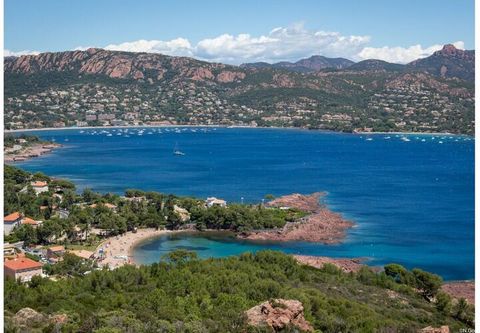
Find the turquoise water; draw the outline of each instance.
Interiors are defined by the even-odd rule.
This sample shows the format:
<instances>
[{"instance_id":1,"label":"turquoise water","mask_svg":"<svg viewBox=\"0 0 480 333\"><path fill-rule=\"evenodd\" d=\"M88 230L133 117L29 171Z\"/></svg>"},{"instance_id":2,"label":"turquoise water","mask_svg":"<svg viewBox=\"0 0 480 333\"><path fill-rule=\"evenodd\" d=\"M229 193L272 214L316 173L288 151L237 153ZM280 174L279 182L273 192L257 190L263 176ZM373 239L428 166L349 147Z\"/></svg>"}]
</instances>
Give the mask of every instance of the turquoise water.
<instances>
[{"instance_id":1,"label":"turquoise water","mask_svg":"<svg viewBox=\"0 0 480 333\"><path fill-rule=\"evenodd\" d=\"M472 138L446 135L407 135L407 139L394 135L359 135L300 130L224 128L202 130L187 128L175 130L166 128L151 130L130 129L127 133L112 129L102 130L73 130L42 132L35 133L47 139L53 139L66 146L51 154L18 164L25 169L71 179L81 188L90 187L97 191L122 193L126 188L135 188L202 197L215 196L231 201L259 202L267 194L282 195L294 192L307 193L318 191L328 191L326 202L332 210L339 212L356 223L356 227L350 231L344 243L332 246L294 242L279 244L242 242L223 237L184 235L180 240L160 239L137 248L138 256L144 262L157 261L163 249L174 248L178 245L198 247L199 254L206 257L228 255L265 248L276 248L291 253L345 257L369 257L371 265L381 265L390 262L398 262L410 268L418 267L438 273L447 279L469 279L474 277L474 142ZM173 151L176 145L186 156L174 156Z\"/></svg>"}]
</instances>

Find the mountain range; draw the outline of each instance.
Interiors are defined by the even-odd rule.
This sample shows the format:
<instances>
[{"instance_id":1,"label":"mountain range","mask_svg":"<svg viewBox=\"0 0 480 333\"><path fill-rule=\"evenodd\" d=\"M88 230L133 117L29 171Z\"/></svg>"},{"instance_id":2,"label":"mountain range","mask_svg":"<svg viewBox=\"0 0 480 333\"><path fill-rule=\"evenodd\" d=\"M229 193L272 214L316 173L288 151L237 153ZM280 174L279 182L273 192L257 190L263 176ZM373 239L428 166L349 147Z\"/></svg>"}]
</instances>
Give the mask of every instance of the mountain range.
<instances>
[{"instance_id":1,"label":"mountain range","mask_svg":"<svg viewBox=\"0 0 480 333\"><path fill-rule=\"evenodd\" d=\"M343 69L348 67L354 64L354 62L350 60L343 58L330 58L318 55L315 55L308 58L301 59L294 63L285 61L271 64L265 62L249 63L241 64L240 67L245 68L281 68L301 72L310 72L317 71L328 68L339 69Z\"/></svg>"},{"instance_id":2,"label":"mountain range","mask_svg":"<svg viewBox=\"0 0 480 333\"><path fill-rule=\"evenodd\" d=\"M377 60L367 60L355 63L347 59L316 56L294 62L244 64L237 66L207 62L185 57L175 57L158 54L111 51L93 48L85 51L72 51L4 58L5 90L5 123L7 128L112 124L120 122L187 124L214 124L260 126L293 126L348 131L443 131L472 134L474 126L474 51L459 50L452 45L445 45L442 49L428 57L403 65Z\"/></svg>"},{"instance_id":3,"label":"mountain range","mask_svg":"<svg viewBox=\"0 0 480 333\"><path fill-rule=\"evenodd\" d=\"M325 69L339 69L360 70L380 70L403 71L422 71L442 77L457 77L465 80L474 81L474 66L475 56L473 50L462 51L450 44L446 44L442 50L437 51L430 57L419 59L404 65L403 64L391 63L385 61L373 59L364 60L357 63L348 59L342 58L332 58L316 55L293 62L288 62L284 61L271 64L264 62L249 63L241 64L240 67L245 68L280 68L300 72L313 72Z\"/></svg>"}]
</instances>

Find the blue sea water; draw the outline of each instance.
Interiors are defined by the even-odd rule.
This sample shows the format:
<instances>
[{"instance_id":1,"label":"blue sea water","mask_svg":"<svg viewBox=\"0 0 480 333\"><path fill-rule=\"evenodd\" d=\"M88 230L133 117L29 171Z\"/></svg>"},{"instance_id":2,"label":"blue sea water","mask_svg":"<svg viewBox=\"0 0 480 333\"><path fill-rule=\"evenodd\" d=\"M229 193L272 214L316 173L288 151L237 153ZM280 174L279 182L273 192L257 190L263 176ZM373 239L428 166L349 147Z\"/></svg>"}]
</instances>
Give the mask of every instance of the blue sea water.
<instances>
[{"instance_id":1,"label":"blue sea water","mask_svg":"<svg viewBox=\"0 0 480 333\"><path fill-rule=\"evenodd\" d=\"M326 202L331 209L341 213L356 224L342 244L329 246L309 243L291 242L281 244L244 242L214 235L201 236L188 234L149 241L139 246L135 252L136 260L146 263L156 261L166 251L180 247L194 247L202 257L230 255L267 248L279 249L289 253L343 257L368 257L370 265L381 265L391 262L397 262L410 268L417 267L438 273L446 279L470 279L474 277L474 140L469 137L445 135L358 135L287 129L208 128L140 129L121 130L84 129L35 132L39 136L64 144L64 148L56 150L51 154L17 164L23 168L73 180L80 189L88 187L98 191L121 193L128 187L201 197L214 196L231 201L259 202L267 194L278 196L295 192L305 193L328 191ZM182 156L173 155L174 146L186 154Z\"/></svg>"}]
</instances>

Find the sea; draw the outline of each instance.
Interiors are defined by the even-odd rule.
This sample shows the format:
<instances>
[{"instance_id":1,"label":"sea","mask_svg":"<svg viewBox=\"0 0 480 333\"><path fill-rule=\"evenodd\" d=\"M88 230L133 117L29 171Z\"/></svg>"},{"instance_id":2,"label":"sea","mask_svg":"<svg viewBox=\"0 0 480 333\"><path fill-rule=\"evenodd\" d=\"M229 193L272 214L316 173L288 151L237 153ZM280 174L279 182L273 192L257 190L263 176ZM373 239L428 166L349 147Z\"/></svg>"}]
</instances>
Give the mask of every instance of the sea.
<instances>
[{"instance_id":1,"label":"sea","mask_svg":"<svg viewBox=\"0 0 480 333\"><path fill-rule=\"evenodd\" d=\"M297 129L233 128L217 127L159 127L155 128L114 128L74 129L31 132L46 140L52 140L64 146L50 154L14 164L24 169L73 180L80 191L86 188L101 192L123 193L128 188L204 198L213 196L230 202L261 203L267 194L278 196L294 193L328 192L324 202L329 208L355 223L342 244L333 245L299 242L274 243L238 240L227 234L184 234L162 237L141 243L134 251L134 260L145 264L161 260L163 255L174 249L185 248L197 251L200 257L220 257L269 248L295 254L364 258L369 265L380 266L393 262L412 268L416 267L439 274L446 280L474 279L474 137L445 134L350 134Z\"/></svg>"}]
</instances>

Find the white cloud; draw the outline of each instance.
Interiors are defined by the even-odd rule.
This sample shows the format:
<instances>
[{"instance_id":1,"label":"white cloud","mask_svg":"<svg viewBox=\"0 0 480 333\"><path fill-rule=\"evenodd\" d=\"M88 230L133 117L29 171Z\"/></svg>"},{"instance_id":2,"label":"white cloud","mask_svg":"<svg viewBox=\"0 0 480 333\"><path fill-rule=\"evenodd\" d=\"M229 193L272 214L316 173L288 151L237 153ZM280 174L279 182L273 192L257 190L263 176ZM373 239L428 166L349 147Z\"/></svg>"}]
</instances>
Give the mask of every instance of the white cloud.
<instances>
[{"instance_id":1,"label":"white cloud","mask_svg":"<svg viewBox=\"0 0 480 333\"><path fill-rule=\"evenodd\" d=\"M404 48L406 47L389 47L387 46L379 48L370 47L366 47L357 55L356 60L374 59L378 59L383 60L388 62L399 63L407 63L420 58L424 58L429 56L438 50L442 49L443 45L436 44L428 47L424 48L419 44ZM464 42L458 41L452 44L457 48L464 49Z\"/></svg>"},{"instance_id":2,"label":"white cloud","mask_svg":"<svg viewBox=\"0 0 480 333\"><path fill-rule=\"evenodd\" d=\"M13 56L17 57L23 55L36 55L40 53L39 51L32 51L28 50L18 51L11 51L7 49L5 49L4 52L4 57Z\"/></svg>"},{"instance_id":3,"label":"white cloud","mask_svg":"<svg viewBox=\"0 0 480 333\"><path fill-rule=\"evenodd\" d=\"M253 37L247 34L242 34L235 36L225 34L212 39L205 39L199 42L196 47L195 53L199 56L207 60L238 63L243 62L264 61L268 62L297 60L302 57L307 57L316 54L332 57L351 57L362 49L370 40L370 36L344 36L336 32L316 31L305 30L302 24L298 24L285 28L281 27L271 30L269 34L257 37Z\"/></svg>"},{"instance_id":4,"label":"white cloud","mask_svg":"<svg viewBox=\"0 0 480 333\"><path fill-rule=\"evenodd\" d=\"M131 42L127 42L119 44L112 44L108 45L104 48L108 50L113 50L135 52L140 52L159 53L177 56L195 56L192 52L192 47L190 43L187 39L181 38L177 38L169 41L151 40L140 40Z\"/></svg>"},{"instance_id":5,"label":"white cloud","mask_svg":"<svg viewBox=\"0 0 480 333\"><path fill-rule=\"evenodd\" d=\"M339 32L307 30L302 23L297 23L287 27L278 27L263 35L255 36L248 34L241 34L235 35L223 34L216 37L203 39L194 45L188 39L178 38L166 41L158 40L140 40L103 46L104 49L137 52L158 53L175 56L188 56L203 60L235 64L263 61L267 62L294 61L313 55L321 55L329 57L342 57L357 61L368 59L378 59L396 63L407 63L416 59L429 56L434 52L442 48L442 45L434 45L423 48L420 44L407 47L396 46L374 47L369 46L371 36L353 35L343 35ZM5 49L5 56L11 55L38 54L38 51L27 51L13 52ZM457 48L464 49L464 43L460 41L453 43ZM85 50L90 47L79 46L74 50Z\"/></svg>"},{"instance_id":6,"label":"white cloud","mask_svg":"<svg viewBox=\"0 0 480 333\"><path fill-rule=\"evenodd\" d=\"M169 55L176 55L189 56L209 61L215 61L236 64L260 61L272 62L279 61L295 61L301 58L318 54L331 57L343 57L352 58L366 46L370 40L370 36L344 36L337 32L319 31L306 30L301 23L286 27L279 27L272 30L267 34L255 37L248 34L241 34L235 35L223 34L213 38L207 38L199 41L196 45L192 45L187 39L179 38L170 41L150 40L141 40L119 44L109 44L105 49L138 52L146 52L161 53Z\"/></svg>"}]
</instances>

